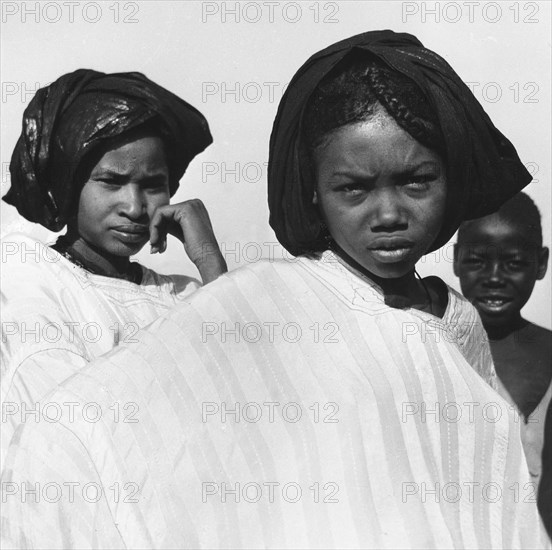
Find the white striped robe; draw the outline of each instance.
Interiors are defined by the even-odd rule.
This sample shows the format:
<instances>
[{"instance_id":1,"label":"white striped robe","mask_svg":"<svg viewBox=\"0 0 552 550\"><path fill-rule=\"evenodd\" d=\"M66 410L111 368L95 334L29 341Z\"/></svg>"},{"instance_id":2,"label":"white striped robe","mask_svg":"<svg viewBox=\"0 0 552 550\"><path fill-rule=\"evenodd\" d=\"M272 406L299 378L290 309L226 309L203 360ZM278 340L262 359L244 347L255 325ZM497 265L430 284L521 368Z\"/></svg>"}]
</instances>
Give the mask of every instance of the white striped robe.
<instances>
[{"instance_id":1,"label":"white striped robe","mask_svg":"<svg viewBox=\"0 0 552 550\"><path fill-rule=\"evenodd\" d=\"M190 277L161 275L142 266L143 276L140 285L125 280L95 275L75 265L54 250L42 243L23 234L11 234L2 239L3 263L1 271L2 335L0 347L2 357L0 395L2 410L2 422L0 452L0 469L13 433L21 419L34 414L36 403L61 382L95 359L111 350L121 342L132 342L137 331L148 325L201 285Z\"/></svg>"},{"instance_id":2,"label":"white striped robe","mask_svg":"<svg viewBox=\"0 0 552 550\"><path fill-rule=\"evenodd\" d=\"M259 263L219 278L139 333L138 343L119 347L63 383L46 401L61 406L62 418L20 425L9 450L4 479L3 529L6 548L538 548L548 546L532 494L515 412L480 376L492 377L492 364L475 310L452 290L443 320L414 309L396 310L385 305L378 288L342 267L329 252L318 260L300 259L295 262Z\"/></svg>"}]
</instances>

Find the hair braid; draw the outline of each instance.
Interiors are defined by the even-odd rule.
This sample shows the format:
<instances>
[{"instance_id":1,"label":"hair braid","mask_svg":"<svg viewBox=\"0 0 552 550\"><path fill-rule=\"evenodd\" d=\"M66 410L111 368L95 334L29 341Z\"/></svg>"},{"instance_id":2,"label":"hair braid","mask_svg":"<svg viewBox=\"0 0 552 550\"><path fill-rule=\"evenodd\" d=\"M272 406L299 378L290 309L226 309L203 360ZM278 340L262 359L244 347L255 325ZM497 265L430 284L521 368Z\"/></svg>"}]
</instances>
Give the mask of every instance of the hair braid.
<instances>
[{"instance_id":1,"label":"hair braid","mask_svg":"<svg viewBox=\"0 0 552 550\"><path fill-rule=\"evenodd\" d=\"M369 86L378 100L399 125L414 138L430 148L439 149L442 142L441 134L438 123L425 98L412 81L380 65L373 64L365 70L365 77Z\"/></svg>"},{"instance_id":2,"label":"hair braid","mask_svg":"<svg viewBox=\"0 0 552 550\"><path fill-rule=\"evenodd\" d=\"M421 143L442 153L442 134L436 117L425 97L415 84L407 77L373 60L359 59L354 58L347 64L337 68L325 78L312 95L306 107L303 133L306 147L311 151L320 145L331 132L345 125L365 121L372 117L379 103L397 123L415 139Z\"/></svg>"}]
</instances>

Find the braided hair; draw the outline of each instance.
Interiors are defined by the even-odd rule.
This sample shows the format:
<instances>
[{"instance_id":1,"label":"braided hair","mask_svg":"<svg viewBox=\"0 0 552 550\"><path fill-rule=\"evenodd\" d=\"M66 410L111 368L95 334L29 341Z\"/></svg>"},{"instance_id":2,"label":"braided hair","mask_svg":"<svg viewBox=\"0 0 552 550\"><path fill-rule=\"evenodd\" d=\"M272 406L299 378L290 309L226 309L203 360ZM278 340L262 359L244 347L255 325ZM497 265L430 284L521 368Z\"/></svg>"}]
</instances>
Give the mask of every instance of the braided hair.
<instances>
[{"instance_id":1,"label":"braided hair","mask_svg":"<svg viewBox=\"0 0 552 550\"><path fill-rule=\"evenodd\" d=\"M307 104L303 121L303 135L307 148L311 151L319 146L335 130L346 125L363 122L370 119L381 104L400 127L425 146L442 152L443 138L436 115L430 106L426 98L414 82L407 77L387 67L380 62L363 60L353 58L353 60L329 73L312 94Z\"/></svg>"}]
</instances>

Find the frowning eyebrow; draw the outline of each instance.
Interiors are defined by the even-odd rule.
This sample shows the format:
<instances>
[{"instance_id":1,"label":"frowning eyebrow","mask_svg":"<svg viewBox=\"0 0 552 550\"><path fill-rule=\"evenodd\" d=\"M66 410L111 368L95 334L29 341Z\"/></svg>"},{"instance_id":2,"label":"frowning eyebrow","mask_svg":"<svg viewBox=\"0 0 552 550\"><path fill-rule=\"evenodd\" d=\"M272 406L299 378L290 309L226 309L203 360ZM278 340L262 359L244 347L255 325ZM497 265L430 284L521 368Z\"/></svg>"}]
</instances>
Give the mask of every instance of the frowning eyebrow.
<instances>
[{"instance_id":1,"label":"frowning eyebrow","mask_svg":"<svg viewBox=\"0 0 552 550\"><path fill-rule=\"evenodd\" d=\"M96 177L100 176L105 177L109 177L117 180L121 180L129 177L129 173L125 172L120 172L107 168L99 168L93 171L93 176ZM167 173L163 171L156 172L150 173L139 179L145 181L163 179L167 177Z\"/></svg>"},{"instance_id":2,"label":"frowning eyebrow","mask_svg":"<svg viewBox=\"0 0 552 550\"><path fill-rule=\"evenodd\" d=\"M423 161L419 163L405 164L401 169L394 172L394 175L400 176L403 175L409 175L419 170L427 170L440 171L441 169L439 163L432 161ZM376 176L365 172L357 172L345 170L339 170L339 169L331 173L332 176L339 176L348 177L354 179L370 180L375 179Z\"/></svg>"}]
</instances>

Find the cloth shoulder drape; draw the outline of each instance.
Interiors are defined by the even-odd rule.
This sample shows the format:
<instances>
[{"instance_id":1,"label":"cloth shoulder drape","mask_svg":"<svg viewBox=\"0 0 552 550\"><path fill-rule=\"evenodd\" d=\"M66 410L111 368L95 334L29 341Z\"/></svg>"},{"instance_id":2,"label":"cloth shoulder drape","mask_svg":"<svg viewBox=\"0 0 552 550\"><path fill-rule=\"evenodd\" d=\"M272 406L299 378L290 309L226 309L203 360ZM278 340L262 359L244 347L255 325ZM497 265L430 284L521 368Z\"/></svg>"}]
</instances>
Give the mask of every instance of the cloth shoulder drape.
<instances>
[{"instance_id":1,"label":"cloth shoulder drape","mask_svg":"<svg viewBox=\"0 0 552 550\"><path fill-rule=\"evenodd\" d=\"M120 344L134 341L137 331L150 323L200 286L194 279L183 276L165 276L143 267L143 279L140 285L122 280L90 274L42 243L20 233L4 237L2 244L6 259L1 271L2 341L1 401L5 417L2 422L1 459L5 454L14 430L23 418L35 418L36 404L59 383L87 364Z\"/></svg>"},{"instance_id":2,"label":"cloth shoulder drape","mask_svg":"<svg viewBox=\"0 0 552 550\"><path fill-rule=\"evenodd\" d=\"M66 413L56 422L26 423L18 427L8 454L3 481L11 493L2 507L5 547L106 548L549 548L534 502L524 493L529 476L513 411L478 373L477 358L468 333L445 338L446 324L421 312L389 308L372 285L321 259L261 263L226 274L194 294L137 335L137 342L124 344L78 372L45 399L75 404L72 422ZM48 500L20 497L25 483L48 488ZM93 422L83 408L94 401L102 416ZM466 309L450 300L448 319Z\"/></svg>"}]
</instances>

